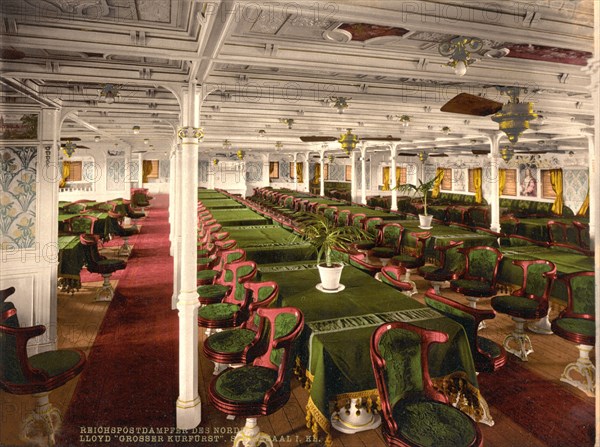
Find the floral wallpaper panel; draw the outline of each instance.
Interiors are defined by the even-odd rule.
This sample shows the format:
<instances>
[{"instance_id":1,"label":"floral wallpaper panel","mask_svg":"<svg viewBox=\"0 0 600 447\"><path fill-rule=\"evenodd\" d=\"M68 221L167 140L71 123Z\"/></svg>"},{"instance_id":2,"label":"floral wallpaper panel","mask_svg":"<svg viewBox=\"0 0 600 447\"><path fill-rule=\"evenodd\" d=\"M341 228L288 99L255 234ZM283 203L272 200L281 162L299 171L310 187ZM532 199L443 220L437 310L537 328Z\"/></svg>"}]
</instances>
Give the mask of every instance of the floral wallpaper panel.
<instances>
[{"instance_id":1,"label":"floral wallpaper panel","mask_svg":"<svg viewBox=\"0 0 600 447\"><path fill-rule=\"evenodd\" d=\"M36 198L36 180L37 148L32 146L24 147L5 147L0 150L0 248L4 249L11 248L17 248L24 249L33 247L35 242Z\"/></svg>"}]
</instances>

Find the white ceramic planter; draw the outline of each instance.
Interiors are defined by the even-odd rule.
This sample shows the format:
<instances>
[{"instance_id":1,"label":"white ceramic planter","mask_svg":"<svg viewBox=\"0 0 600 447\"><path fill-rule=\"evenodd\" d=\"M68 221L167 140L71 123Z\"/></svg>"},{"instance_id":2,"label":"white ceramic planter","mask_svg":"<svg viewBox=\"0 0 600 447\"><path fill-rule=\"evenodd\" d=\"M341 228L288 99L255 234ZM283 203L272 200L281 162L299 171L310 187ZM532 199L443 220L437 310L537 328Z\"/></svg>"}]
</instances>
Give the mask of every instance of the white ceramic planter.
<instances>
[{"instance_id":1,"label":"white ceramic planter","mask_svg":"<svg viewBox=\"0 0 600 447\"><path fill-rule=\"evenodd\" d=\"M423 215L419 214L419 219L420 223L419 227L424 229L428 229L432 227L431 226L433 215Z\"/></svg>"},{"instance_id":2,"label":"white ceramic planter","mask_svg":"<svg viewBox=\"0 0 600 447\"><path fill-rule=\"evenodd\" d=\"M340 285L340 281L341 275L343 268L343 264L338 263L334 263L332 267L328 267L324 264L319 264L318 267L320 275L322 288L326 290L331 290L333 291L338 289Z\"/></svg>"}]
</instances>

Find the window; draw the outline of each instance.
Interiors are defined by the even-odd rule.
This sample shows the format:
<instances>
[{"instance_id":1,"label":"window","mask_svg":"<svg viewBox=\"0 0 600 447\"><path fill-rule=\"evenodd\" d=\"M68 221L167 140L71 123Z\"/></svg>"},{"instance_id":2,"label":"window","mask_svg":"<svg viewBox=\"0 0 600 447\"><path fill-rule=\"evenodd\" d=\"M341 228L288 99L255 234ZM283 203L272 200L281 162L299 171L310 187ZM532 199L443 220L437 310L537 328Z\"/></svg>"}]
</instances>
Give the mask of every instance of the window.
<instances>
[{"instance_id":1,"label":"window","mask_svg":"<svg viewBox=\"0 0 600 447\"><path fill-rule=\"evenodd\" d=\"M290 179L294 179L296 177L296 173L295 162L289 162L289 167Z\"/></svg>"},{"instance_id":2,"label":"window","mask_svg":"<svg viewBox=\"0 0 600 447\"><path fill-rule=\"evenodd\" d=\"M159 177L159 160L149 160L151 164L151 170L147 176L148 179L158 179Z\"/></svg>"},{"instance_id":3,"label":"window","mask_svg":"<svg viewBox=\"0 0 600 447\"><path fill-rule=\"evenodd\" d=\"M269 179L279 179L279 162L269 162Z\"/></svg>"},{"instance_id":4,"label":"window","mask_svg":"<svg viewBox=\"0 0 600 447\"><path fill-rule=\"evenodd\" d=\"M507 196L516 196L517 190L517 178L516 169L505 169L506 181L502 195Z\"/></svg>"},{"instance_id":5,"label":"window","mask_svg":"<svg viewBox=\"0 0 600 447\"><path fill-rule=\"evenodd\" d=\"M474 173L474 169L468 169L468 192L476 193L475 192L475 190L473 177Z\"/></svg>"},{"instance_id":6,"label":"window","mask_svg":"<svg viewBox=\"0 0 600 447\"><path fill-rule=\"evenodd\" d=\"M64 163L68 163L69 169L69 173L65 180L68 182L82 181L82 162L80 161L76 161L74 162L62 162Z\"/></svg>"},{"instance_id":7,"label":"window","mask_svg":"<svg viewBox=\"0 0 600 447\"><path fill-rule=\"evenodd\" d=\"M345 180L347 181L351 181L352 177L352 166L350 165L346 165L345 168Z\"/></svg>"},{"instance_id":8,"label":"window","mask_svg":"<svg viewBox=\"0 0 600 447\"><path fill-rule=\"evenodd\" d=\"M551 199L556 198L556 194L552 188L551 179L551 170L541 170L542 190L542 198Z\"/></svg>"},{"instance_id":9,"label":"window","mask_svg":"<svg viewBox=\"0 0 600 447\"><path fill-rule=\"evenodd\" d=\"M328 163L324 163L324 169L323 178L324 180L328 180L329 178L329 165Z\"/></svg>"},{"instance_id":10,"label":"window","mask_svg":"<svg viewBox=\"0 0 600 447\"><path fill-rule=\"evenodd\" d=\"M452 190L452 169L450 168L444 168L443 171L444 172L443 177L441 184L441 189L444 190Z\"/></svg>"}]
</instances>

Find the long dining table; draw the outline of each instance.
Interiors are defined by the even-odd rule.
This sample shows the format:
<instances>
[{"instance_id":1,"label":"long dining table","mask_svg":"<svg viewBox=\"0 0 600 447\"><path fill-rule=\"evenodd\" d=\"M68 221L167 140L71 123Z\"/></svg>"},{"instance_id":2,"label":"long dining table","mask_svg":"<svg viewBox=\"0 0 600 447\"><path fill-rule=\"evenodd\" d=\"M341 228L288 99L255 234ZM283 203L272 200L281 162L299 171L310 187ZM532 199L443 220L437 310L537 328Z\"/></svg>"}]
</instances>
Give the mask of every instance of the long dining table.
<instances>
[{"instance_id":1,"label":"long dining table","mask_svg":"<svg viewBox=\"0 0 600 447\"><path fill-rule=\"evenodd\" d=\"M341 281L345 288L337 293L325 293L316 289L320 279L315 263L296 263L288 266L268 265L259 266L261 280L274 280L280 285L279 305L297 307L304 313L305 327L299 343L298 365L310 394L306 410L314 435L318 436L319 428L326 433L326 445L331 445L332 439L330 402L334 402L334 408L341 408L352 398L358 398L365 402L376 402L377 393L369 355L369 343L371 335L377 327L385 322L398 320L410 322L418 326L443 331L449 335L449 342L431 347L429 365L431 376L439 378L458 375L467 380L481 407L469 410L481 413L480 421L490 423L491 418L486 411L487 405L477 390L477 377L467 337L462 326L389 286L350 266L344 266Z\"/></svg>"}]
</instances>

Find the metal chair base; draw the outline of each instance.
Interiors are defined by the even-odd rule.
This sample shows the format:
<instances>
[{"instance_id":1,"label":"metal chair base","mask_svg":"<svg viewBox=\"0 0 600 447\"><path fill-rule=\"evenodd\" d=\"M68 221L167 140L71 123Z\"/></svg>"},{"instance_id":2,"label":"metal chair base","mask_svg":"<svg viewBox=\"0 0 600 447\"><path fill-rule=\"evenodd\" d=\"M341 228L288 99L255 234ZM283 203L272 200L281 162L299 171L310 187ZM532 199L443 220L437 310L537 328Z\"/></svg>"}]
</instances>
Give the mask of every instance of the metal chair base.
<instances>
[{"instance_id":1,"label":"metal chair base","mask_svg":"<svg viewBox=\"0 0 600 447\"><path fill-rule=\"evenodd\" d=\"M507 336L503 342L503 346L507 352L511 353L518 357L523 361L528 361L528 355L534 352L532 346L530 339L524 330L524 325L527 320L521 318L513 317L512 318L515 323L515 328L512 333ZM517 348L510 347L511 341L517 344Z\"/></svg>"},{"instance_id":2,"label":"metal chair base","mask_svg":"<svg viewBox=\"0 0 600 447\"><path fill-rule=\"evenodd\" d=\"M273 447L273 443L270 436L268 434L261 432L258 426L256 418L246 418L246 425L235 435L233 446L236 447L242 446L247 447L255 447L262 444L268 447Z\"/></svg>"},{"instance_id":3,"label":"metal chair base","mask_svg":"<svg viewBox=\"0 0 600 447\"><path fill-rule=\"evenodd\" d=\"M576 362L568 364L562 374L560 380L573 386L574 386L584 392L588 397L595 397L595 365L590 361L589 355L594 346L586 345L577 345L580 355Z\"/></svg>"},{"instance_id":4,"label":"metal chair base","mask_svg":"<svg viewBox=\"0 0 600 447\"><path fill-rule=\"evenodd\" d=\"M45 392L32 395L36 400L36 406L32 413L30 413L24 421L21 433L21 438L28 443L41 446L52 446L56 445L55 435L59 430L62 424L62 417L59 410L49 402L49 392Z\"/></svg>"},{"instance_id":5,"label":"metal chair base","mask_svg":"<svg viewBox=\"0 0 600 447\"><path fill-rule=\"evenodd\" d=\"M110 282L110 278L112 273L102 274L104 280L102 286L97 292L95 301L112 301L114 294L114 290Z\"/></svg>"}]
</instances>

